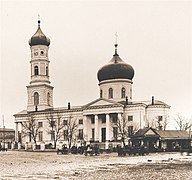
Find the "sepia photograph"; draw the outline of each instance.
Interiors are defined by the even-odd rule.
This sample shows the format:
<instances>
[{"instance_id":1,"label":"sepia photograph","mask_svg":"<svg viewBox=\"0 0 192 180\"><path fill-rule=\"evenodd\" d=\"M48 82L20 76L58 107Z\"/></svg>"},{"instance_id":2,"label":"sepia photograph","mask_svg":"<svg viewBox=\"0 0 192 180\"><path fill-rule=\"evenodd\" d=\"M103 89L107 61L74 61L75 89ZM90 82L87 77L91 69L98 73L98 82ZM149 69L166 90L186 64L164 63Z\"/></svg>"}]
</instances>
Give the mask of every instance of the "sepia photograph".
<instances>
[{"instance_id":1,"label":"sepia photograph","mask_svg":"<svg viewBox=\"0 0 192 180\"><path fill-rule=\"evenodd\" d=\"M192 33L192 1L160 0L71 0L0 0L0 141L0 180L96 180L158 180L162 179L173 180L190 180L192 176Z\"/></svg>"}]
</instances>

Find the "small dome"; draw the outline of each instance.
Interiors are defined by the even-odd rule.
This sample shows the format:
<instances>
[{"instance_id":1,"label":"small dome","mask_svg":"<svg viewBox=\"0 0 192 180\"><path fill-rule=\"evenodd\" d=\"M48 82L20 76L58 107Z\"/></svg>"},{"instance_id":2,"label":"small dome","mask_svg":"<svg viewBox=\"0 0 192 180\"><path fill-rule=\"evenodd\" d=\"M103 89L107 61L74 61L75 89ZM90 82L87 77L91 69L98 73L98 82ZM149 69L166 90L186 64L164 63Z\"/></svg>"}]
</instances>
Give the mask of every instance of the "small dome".
<instances>
[{"instance_id":1,"label":"small dome","mask_svg":"<svg viewBox=\"0 0 192 180\"><path fill-rule=\"evenodd\" d=\"M120 79L127 79L132 80L134 76L134 70L132 66L126 63L121 59L117 53L117 49L114 54L113 57L109 62L108 64L104 66L98 71L97 75L99 82L103 81L103 80Z\"/></svg>"},{"instance_id":2,"label":"small dome","mask_svg":"<svg viewBox=\"0 0 192 180\"><path fill-rule=\"evenodd\" d=\"M38 28L35 34L30 38L29 43L30 46L39 45L44 45L49 46L50 44L50 40L49 38L45 36L40 27L40 21L38 21Z\"/></svg>"}]
</instances>

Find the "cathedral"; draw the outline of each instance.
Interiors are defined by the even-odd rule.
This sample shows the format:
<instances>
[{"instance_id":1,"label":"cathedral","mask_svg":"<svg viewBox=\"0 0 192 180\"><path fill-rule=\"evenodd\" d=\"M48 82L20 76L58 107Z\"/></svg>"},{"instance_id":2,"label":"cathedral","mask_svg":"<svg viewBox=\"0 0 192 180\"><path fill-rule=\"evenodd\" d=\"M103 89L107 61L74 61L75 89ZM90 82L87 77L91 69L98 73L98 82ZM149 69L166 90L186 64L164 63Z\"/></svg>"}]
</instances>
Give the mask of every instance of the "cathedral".
<instances>
[{"instance_id":1,"label":"cathedral","mask_svg":"<svg viewBox=\"0 0 192 180\"><path fill-rule=\"evenodd\" d=\"M98 70L97 76L99 84L100 97L82 106L72 106L69 102L67 107L63 107L55 108L53 102L53 86L51 86L49 70L49 65L51 60L49 60L49 50L50 40L42 31L40 25L40 21L38 21L38 27L36 33L30 38L29 43L31 51L31 58L30 62L31 72L31 79L27 88L27 105L26 109L14 115L16 128L15 131L15 142L26 148L34 144L43 149L49 148L50 144L56 147L60 144L66 144L67 146L83 144L89 144L95 142L100 143L105 149L110 144L116 143L122 138L121 125L127 132L126 140L127 144L130 136L140 129L147 127L152 127L162 129L166 127L169 117L169 112L170 106L161 101L157 100L153 97L148 101L134 101L132 95L132 89L134 74L134 68L121 59L117 51L118 45L115 43L115 52L110 61Z\"/></svg>"}]
</instances>

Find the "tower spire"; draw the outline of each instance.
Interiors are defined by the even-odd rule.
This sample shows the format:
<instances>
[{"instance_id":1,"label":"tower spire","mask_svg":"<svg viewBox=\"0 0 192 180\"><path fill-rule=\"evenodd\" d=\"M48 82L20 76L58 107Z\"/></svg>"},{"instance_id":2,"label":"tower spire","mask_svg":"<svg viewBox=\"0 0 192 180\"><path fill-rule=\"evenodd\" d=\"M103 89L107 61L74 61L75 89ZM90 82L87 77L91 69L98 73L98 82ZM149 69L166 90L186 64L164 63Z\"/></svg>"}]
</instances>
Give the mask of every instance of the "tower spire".
<instances>
[{"instance_id":1,"label":"tower spire","mask_svg":"<svg viewBox=\"0 0 192 180\"><path fill-rule=\"evenodd\" d=\"M115 52L114 56L118 56L117 52L117 48L118 44L117 45L117 40L118 36L116 31L115 36Z\"/></svg>"},{"instance_id":2,"label":"tower spire","mask_svg":"<svg viewBox=\"0 0 192 180\"><path fill-rule=\"evenodd\" d=\"M40 15L38 13L38 26L40 29Z\"/></svg>"}]
</instances>

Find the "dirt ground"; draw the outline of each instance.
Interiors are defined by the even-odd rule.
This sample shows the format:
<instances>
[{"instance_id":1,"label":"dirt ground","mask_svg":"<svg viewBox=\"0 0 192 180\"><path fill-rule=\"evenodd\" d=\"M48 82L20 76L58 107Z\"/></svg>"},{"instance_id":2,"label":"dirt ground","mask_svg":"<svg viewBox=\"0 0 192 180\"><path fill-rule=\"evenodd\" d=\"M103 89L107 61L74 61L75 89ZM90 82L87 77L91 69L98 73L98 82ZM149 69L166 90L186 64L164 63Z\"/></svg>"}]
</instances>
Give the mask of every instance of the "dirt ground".
<instances>
[{"instance_id":1,"label":"dirt ground","mask_svg":"<svg viewBox=\"0 0 192 180\"><path fill-rule=\"evenodd\" d=\"M85 180L113 180L111 179L118 180L155 180L159 179L168 180L175 180L177 179L188 180L192 179L192 156L186 156L179 153L157 153L151 154L144 156L134 156L118 157L116 153L106 154L102 154L98 156L70 155L58 155L53 152L36 152L14 151L10 151L6 152L0 152L0 180L10 180L14 179L19 180L30 179L28 180L46 179L50 180L53 179L58 179L65 180L72 179L76 180L80 179Z\"/></svg>"}]
</instances>

